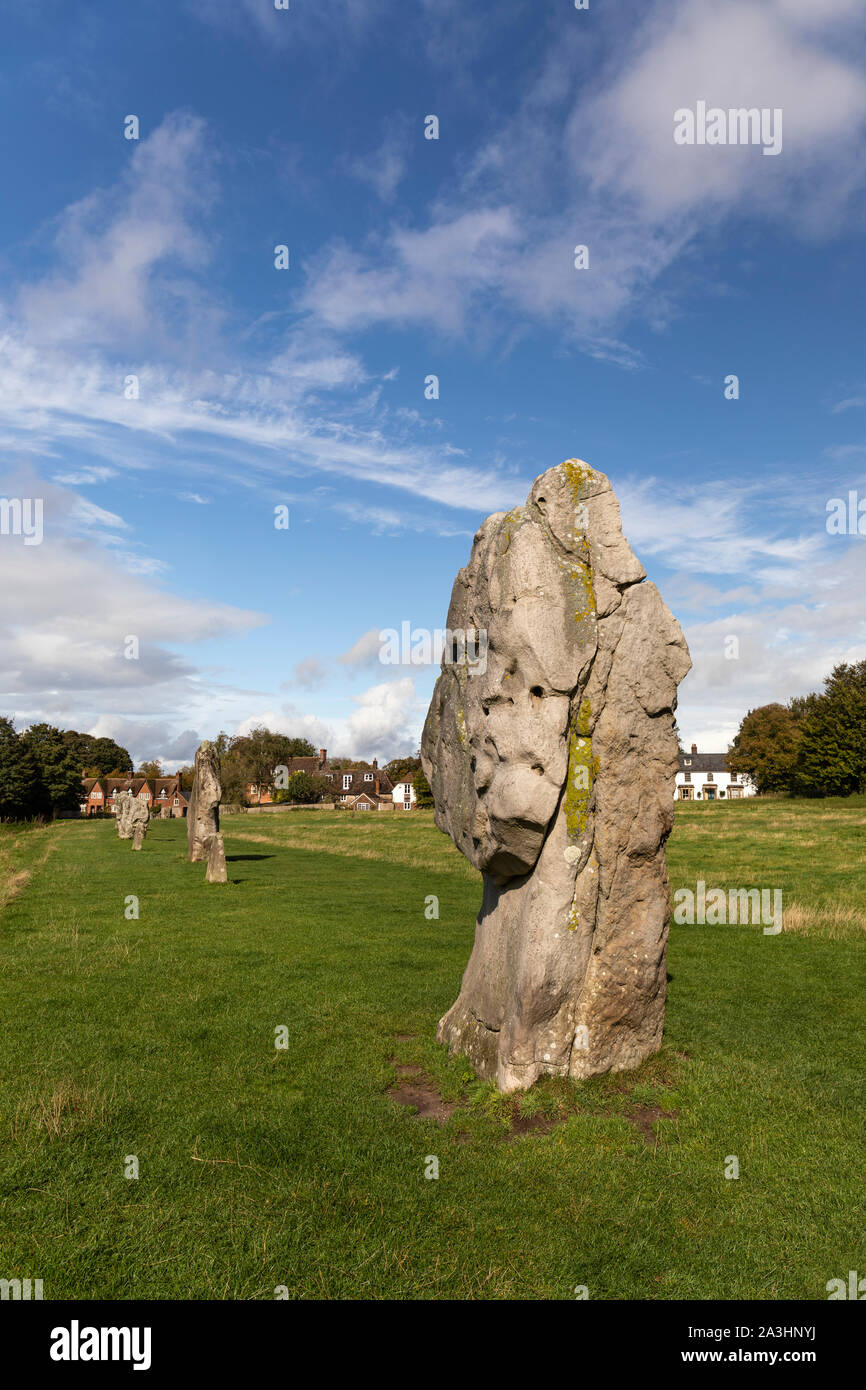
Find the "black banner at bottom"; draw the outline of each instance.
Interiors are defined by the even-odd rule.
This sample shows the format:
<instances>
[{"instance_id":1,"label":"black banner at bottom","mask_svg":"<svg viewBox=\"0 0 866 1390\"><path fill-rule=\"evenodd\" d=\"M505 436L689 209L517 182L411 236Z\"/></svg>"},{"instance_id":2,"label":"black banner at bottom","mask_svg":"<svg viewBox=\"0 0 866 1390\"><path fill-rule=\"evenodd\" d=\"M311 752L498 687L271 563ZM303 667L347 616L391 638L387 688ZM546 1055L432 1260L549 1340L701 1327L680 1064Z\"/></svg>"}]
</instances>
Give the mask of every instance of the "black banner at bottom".
<instances>
[{"instance_id":1,"label":"black banner at bottom","mask_svg":"<svg viewBox=\"0 0 866 1390\"><path fill-rule=\"evenodd\" d=\"M342 1344L347 1358L365 1365L400 1353L403 1343L414 1344L413 1361L421 1347L434 1345L447 1352L449 1323L465 1326L465 1335L482 1338L485 1379L501 1356L506 1370L515 1371L513 1304L478 1304L310 1302L48 1302L8 1300L0 1304L4 1361L51 1377L96 1376L105 1371L161 1377L165 1374L288 1370L302 1350L322 1355L321 1335L326 1334L329 1362ZM518 1342L532 1359L543 1357L552 1336L560 1358L572 1335L597 1357L602 1350L612 1370L666 1370L673 1366L762 1366L774 1369L802 1366L826 1374L857 1366L863 1338L862 1314L837 1302L575 1302L556 1305L555 1333L550 1321L550 1305L522 1303ZM360 1315L364 1319L362 1340L341 1341L353 1335ZM370 1338L381 1315L379 1351ZM510 1320L502 1325L496 1311L507 1307ZM536 1330L533 1326L533 1309L542 1314Z\"/></svg>"}]
</instances>

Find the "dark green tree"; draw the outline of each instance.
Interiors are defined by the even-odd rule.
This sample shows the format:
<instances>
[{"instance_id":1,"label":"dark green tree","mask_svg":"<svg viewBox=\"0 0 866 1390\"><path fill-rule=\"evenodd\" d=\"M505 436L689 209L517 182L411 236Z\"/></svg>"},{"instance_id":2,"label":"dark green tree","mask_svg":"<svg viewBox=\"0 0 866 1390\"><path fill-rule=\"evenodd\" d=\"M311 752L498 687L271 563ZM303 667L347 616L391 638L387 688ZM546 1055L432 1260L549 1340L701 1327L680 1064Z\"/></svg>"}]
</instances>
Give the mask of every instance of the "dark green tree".
<instances>
[{"instance_id":1,"label":"dark green tree","mask_svg":"<svg viewBox=\"0 0 866 1390\"><path fill-rule=\"evenodd\" d=\"M801 723L801 737L792 783L795 793L806 796L845 796L866 790L866 660L857 663L837 665L826 680L823 694L810 698Z\"/></svg>"},{"instance_id":2,"label":"dark green tree","mask_svg":"<svg viewBox=\"0 0 866 1390\"><path fill-rule=\"evenodd\" d=\"M275 791L273 799L279 803L296 803L307 804L312 802L318 798L316 783L314 779L308 772L298 771L290 775L286 788Z\"/></svg>"},{"instance_id":3,"label":"dark green tree","mask_svg":"<svg viewBox=\"0 0 866 1390\"><path fill-rule=\"evenodd\" d=\"M776 703L749 711L743 720L728 753L728 765L731 770L750 777L759 793L790 792L800 746L802 719L789 707Z\"/></svg>"},{"instance_id":4,"label":"dark green tree","mask_svg":"<svg viewBox=\"0 0 866 1390\"><path fill-rule=\"evenodd\" d=\"M393 784L404 781L411 781L416 771L421 768L421 761L419 757L406 757L393 760L386 765L385 772Z\"/></svg>"},{"instance_id":5,"label":"dark green tree","mask_svg":"<svg viewBox=\"0 0 866 1390\"><path fill-rule=\"evenodd\" d=\"M40 782L39 767L32 751L24 745L11 720L0 716L0 820L24 820L41 813L41 808L44 798Z\"/></svg>"},{"instance_id":6,"label":"dark green tree","mask_svg":"<svg viewBox=\"0 0 866 1390\"><path fill-rule=\"evenodd\" d=\"M109 737L93 738L86 754L87 765L99 767L101 777L114 773L120 775L131 775L133 771L133 761L128 751Z\"/></svg>"},{"instance_id":7,"label":"dark green tree","mask_svg":"<svg viewBox=\"0 0 866 1390\"><path fill-rule=\"evenodd\" d=\"M81 779L82 773L78 757L65 740L62 730L41 722L30 727L20 737L21 748L31 754L38 769L36 797L39 813L55 816L59 813L74 810L81 800L82 790Z\"/></svg>"},{"instance_id":8,"label":"dark green tree","mask_svg":"<svg viewBox=\"0 0 866 1390\"><path fill-rule=\"evenodd\" d=\"M416 803L419 808L425 808L434 806L434 801L431 789L427 778L422 767L415 772L413 779L413 785L416 797Z\"/></svg>"}]
</instances>

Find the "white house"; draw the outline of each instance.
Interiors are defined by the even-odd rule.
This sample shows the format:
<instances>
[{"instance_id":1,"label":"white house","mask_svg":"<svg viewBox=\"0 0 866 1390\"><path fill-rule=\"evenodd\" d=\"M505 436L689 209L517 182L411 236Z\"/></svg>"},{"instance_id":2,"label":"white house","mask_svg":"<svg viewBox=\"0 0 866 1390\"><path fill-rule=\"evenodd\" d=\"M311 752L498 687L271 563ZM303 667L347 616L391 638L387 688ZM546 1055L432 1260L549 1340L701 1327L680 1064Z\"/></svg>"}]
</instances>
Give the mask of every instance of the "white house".
<instances>
[{"instance_id":1,"label":"white house","mask_svg":"<svg viewBox=\"0 0 866 1390\"><path fill-rule=\"evenodd\" d=\"M396 784L393 789L392 798L395 809L411 810L416 802L416 796L414 787L411 781L403 781Z\"/></svg>"},{"instance_id":2,"label":"white house","mask_svg":"<svg viewBox=\"0 0 866 1390\"><path fill-rule=\"evenodd\" d=\"M699 754L696 745L692 743L691 752L680 752L675 795L677 800L711 800L732 799L756 795L756 789L747 776L728 770L726 754Z\"/></svg>"}]
</instances>

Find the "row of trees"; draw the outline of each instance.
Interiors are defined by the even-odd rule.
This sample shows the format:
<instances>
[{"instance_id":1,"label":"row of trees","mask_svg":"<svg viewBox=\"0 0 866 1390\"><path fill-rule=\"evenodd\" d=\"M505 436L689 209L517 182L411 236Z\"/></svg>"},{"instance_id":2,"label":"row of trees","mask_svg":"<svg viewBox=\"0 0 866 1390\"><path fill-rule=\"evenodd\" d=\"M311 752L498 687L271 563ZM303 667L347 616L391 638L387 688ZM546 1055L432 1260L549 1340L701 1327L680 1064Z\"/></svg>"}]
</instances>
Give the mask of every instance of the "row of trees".
<instances>
[{"instance_id":1,"label":"row of trees","mask_svg":"<svg viewBox=\"0 0 866 1390\"><path fill-rule=\"evenodd\" d=\"M730 769L750 776L760 793L778 793L810 797L843 796L866 791L866 660L857 663L837 665L825 680L823 692L791 699L785 704L770 704L748 712L727 756Z\"/></svg>"},{"instance_id":2,"label":"row of trees","mask_svg":"<svg viewBox=\"0 0 866 1390\"><path fill-rule=\"evenodd\" d=\"M0 716L0 820L20 820L52 816L74 809L81 800L81 776L129 775L134 768L129 753L112 740L60 729L45 723L35 724L21 733L17 732L11 719Z\"/></svg>"}]
</instances>

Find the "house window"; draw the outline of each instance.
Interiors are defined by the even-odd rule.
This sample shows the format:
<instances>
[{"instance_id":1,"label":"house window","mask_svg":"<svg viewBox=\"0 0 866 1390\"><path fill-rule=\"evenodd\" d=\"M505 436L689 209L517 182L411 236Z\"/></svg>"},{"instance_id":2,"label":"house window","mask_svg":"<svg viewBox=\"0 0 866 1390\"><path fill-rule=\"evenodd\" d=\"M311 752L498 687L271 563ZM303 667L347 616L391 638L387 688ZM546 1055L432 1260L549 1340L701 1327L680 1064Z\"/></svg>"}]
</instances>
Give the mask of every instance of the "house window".
<instances>
[{"instance_id":1,"label":"house window","mask_svg":"<svg viewBox=\"0 0 866 1390\"><path fill-rule=\"evenodd\" d=\"M343 786L344 790L350 788L352 783L352 774L343 774Z\"/></svg>"},{"instance_id":2,"label":"house window","mask_svg":"<svg viewBox=\"0 0 866 1390\"><path fill-rule=\"evenodd\" d=\"M356 804L356 809L360 811L368 811L370 808L368 803L361 801Z\"/></svg>"},{"instance_id":3,"label":"house window","mask_svg":"<svg viewBox=\"0 0 866 1390\"><path fill-rule=\"evenodd\" d=\"M364 776L364 781L373 781L373 772L367 772Z\"/></svg>"},{"instance_id":4,"label":"house window","mask_svg":"<svg viewBox=\"0 0 866 1390\"><path fill-rule=\"evenodd\" d=\"M691 766L691 759L687 758L684 759L684 764L687 768Z\"/></svg>"},{"instance_id":5,"label":"house window","mask_svg":"<svg viewBox=\"0 0 866 1390\"><path fill-rule=\"evenodd\" d=\"M737 772L730 772L730 779L731 783L737 783Z\"/></svg>"},{"instance_id":6,"label":"house window","mask_svg":"<svg viewBox=\"0 0 866 1390\"><path fill-rule=\"evenodd\" d=\"M408 811L411 810L411 799L404 799L403 806L404 810Z\"/></svg>"},{"instance_id":7,"label":"house window","mask_svg":"<svg viewBox=\"0 0 866 1390\"><path fill-rule=\"evenodd\" d=\"M180 804L179 799L180 798L176 797L175 796L173 804L176 806Z\"/></svg>"},{"instance_id":8,"label":"house window","mask_svg":"<svg viewBox=\"0 0 866 1390\"><path fill-rule=\"evenodd\" d=\"M685 772L684 775L684 781L688 784L691 780L691 772Z\"/></svg>"}]
</instances>

